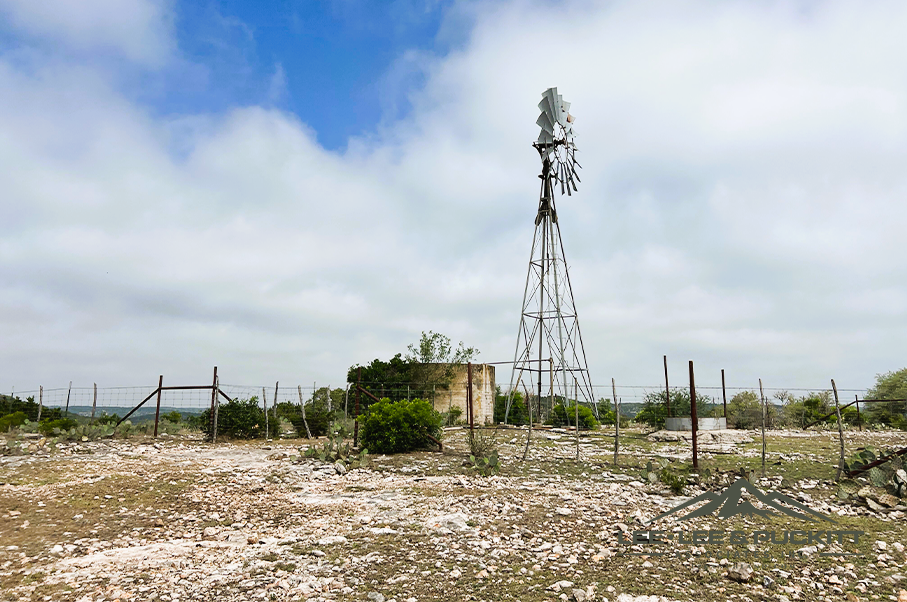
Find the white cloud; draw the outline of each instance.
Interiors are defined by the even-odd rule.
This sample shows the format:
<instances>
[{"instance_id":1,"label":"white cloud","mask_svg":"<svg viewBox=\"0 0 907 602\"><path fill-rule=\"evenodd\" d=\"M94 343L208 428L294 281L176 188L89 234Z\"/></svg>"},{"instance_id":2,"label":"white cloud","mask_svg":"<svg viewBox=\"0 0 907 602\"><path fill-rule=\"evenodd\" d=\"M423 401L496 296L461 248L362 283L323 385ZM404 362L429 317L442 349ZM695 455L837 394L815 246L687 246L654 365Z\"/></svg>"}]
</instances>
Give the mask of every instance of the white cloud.
<instances>
[{"instance_id":1,"label":"white cloud","mask_svg":"<svg viewBox=\"0 0 907 602\"><path fill-rule=\"evenodd\" d=\"M418 61L426 85L391 96L412 101L413 113L351 143L345 153L324 151L307 125L285 112L257 107L170 119L151 117L108 86L104 74L79 65L24 74L0 61L0 160L11 168L0 173L0 218L9 233L0 240L0 320L7 337L0 387L76 379L138 384L162 372L186 383L205 379L214 363L235 382L341 381L349 365L400 351L431 328L480 348L485 361L511 358L538 194L535 105L542 90L556 84L577 114L583 178L579 194L557 203L593 380L656 385L661 379L661 354L669 355L674 385L685 382L685 359L696 359L704 384L716 383L722 367L734 386L825 386L831 376L843 387L866 387L875 373L902 367L903 303L907 291L901 237L907 225L905 159L907 15L902 5L827 3L799 12L781 5L642 3L604 5L513 2L468 7L476 25L464 45L444 58Z\"/></svg>"},{"instance_id":2,"label":"white cloud","mask_svg":"<svg viewBox=\"0 0 907 602\"><path fill-rule=\"evenodd\" d=\"M172 31L172 16L170 0L93 0L89 2L79 2L68 0L0 0L0 14L5 14L12 25L21 31L41 39L63 44L79 51L92 50L109 50L130 61L150 67L161 67L173 52Z\"/></svg>"}]
</instances>

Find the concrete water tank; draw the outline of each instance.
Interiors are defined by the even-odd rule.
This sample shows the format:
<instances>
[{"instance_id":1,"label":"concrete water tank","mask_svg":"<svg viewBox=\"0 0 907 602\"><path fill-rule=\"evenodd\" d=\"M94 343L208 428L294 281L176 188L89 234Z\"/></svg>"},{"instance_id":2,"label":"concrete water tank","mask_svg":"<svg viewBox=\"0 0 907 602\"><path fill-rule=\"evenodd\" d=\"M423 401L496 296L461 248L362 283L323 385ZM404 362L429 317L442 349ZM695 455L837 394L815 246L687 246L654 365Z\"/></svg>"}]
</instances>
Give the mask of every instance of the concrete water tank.
<instances>
[{"instance_id":1,"label":"concrete water tank","mask_svg":"<svg viewBox=\"0 0 907 602\"><path fill-rule=\"evenodd\" d=\"M672 417L666 418L666 422L665 429L671 431L692 431L692 418L688 416L686 417ZM726 418L722 417L718 418L710 418L698 418L698 430L702 431L707 430L723 430L727 429Z\"/></svg>"}]
</instances>

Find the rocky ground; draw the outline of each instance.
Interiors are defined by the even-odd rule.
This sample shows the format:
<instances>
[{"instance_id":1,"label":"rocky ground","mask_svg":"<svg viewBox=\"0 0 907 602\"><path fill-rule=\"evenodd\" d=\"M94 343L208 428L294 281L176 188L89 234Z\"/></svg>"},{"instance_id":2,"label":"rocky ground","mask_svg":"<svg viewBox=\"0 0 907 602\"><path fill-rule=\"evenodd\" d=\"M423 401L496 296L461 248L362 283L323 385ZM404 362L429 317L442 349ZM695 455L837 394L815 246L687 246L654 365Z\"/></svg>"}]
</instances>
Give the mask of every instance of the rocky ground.
<instances>
[{"instance_id":1,"label":"rocky ground","mask_svg":"<svg viewBox=\"0 0 907 602\"><path fill-rule=\"evenodd\" d=\"M613 439L601 433L581 438L581 462L575 462L576 441L569 432L536 431L526 462L521 462L527 431L509 430L497 435L504 465L500 475L481 477L462 465L467 450L463 429L445 433L445 451L372 458L369 468L339 474L333 466L299 458L299 441L204 444L194 436L67 443L53 446L35 440L19 455L0 456L0 592L1 600L347 600L385 602L448 600L592 600L651 602L682 600L893 600L907 602L904 545L907 541L907 506L874 510L838 501L833 484L837 433L772 433L766 478L753 481L762 491L779 491L838 521L834 528L864 531L857 544L775 545L671 544L658 556L651 545L624 545L618 541L646 528L642 523L709 488L719 492L735 479L734 469L761 469L761 435L713 441L714 449L703 452L701 463L716 474L714 482L688 485L682 498L643 478L647 458L670 457L680 469L691 453L685 441L653 441L632 430L623 438L618 467L613 465ZM693 530L811 530L832 528L780 516L725 519L707 516L680 524L663 518L656 526L670 532ZM848 451L867 444L907 446L907 433L853 433L848 433ZM723 557L736 550L771 551L770 557L740 560Z\"/></svg>"}]
</instances>

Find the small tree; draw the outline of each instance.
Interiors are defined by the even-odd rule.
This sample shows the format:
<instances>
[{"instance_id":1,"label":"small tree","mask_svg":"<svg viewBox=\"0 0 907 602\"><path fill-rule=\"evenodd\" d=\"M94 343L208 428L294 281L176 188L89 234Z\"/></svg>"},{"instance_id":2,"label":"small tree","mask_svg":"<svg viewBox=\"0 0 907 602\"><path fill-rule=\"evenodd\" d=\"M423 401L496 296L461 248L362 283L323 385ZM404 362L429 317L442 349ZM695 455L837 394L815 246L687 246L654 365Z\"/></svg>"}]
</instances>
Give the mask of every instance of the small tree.
<instances>
[{"instance_id":1,"label":"small tree","mask_svg":"<svg viewBox=\"0 0 907 602\"><path fill-rule=\"evenodd\" d=\"M509 424L518 425L524 425L528 423L528 411L521 392L514 390L510 410L507 420ZM504 422L509 394L503 393L500 386L496 386L496 390L494 410L494 423L499 424Z\"/></svg>"},{"instance_id":2,"label":"small tree","mask_svg":"<svg viewBox=\"0 0 907 602\"><path fill-rule=\"evenodd\" d=\"M901 370L877 375L875 385L867 391L866 398L891 400L898 399L907 399L907 367ZM893 427L907 430L907 402L899 401L892 401L888 403L869 403L867 411L872 421Z\"/></svg>"},{"instance_id":3,"label":"small tree","mask_svg":"<svg viewBox=\"0 0 907 602\"><path fill-rule=\"evenodd\" d=\"M265 417L263 408L259 406L259 399L254 396L247 400L235 399L218 407L217 416L217 435L240 439L250 439L261 438L265 436ZM210 424L210 407L200 414L199 421L202 430L210 440L212 434ZM275 420L269 423L270 437L278 436L279 427Z\"/></svg>"}]
</instances>

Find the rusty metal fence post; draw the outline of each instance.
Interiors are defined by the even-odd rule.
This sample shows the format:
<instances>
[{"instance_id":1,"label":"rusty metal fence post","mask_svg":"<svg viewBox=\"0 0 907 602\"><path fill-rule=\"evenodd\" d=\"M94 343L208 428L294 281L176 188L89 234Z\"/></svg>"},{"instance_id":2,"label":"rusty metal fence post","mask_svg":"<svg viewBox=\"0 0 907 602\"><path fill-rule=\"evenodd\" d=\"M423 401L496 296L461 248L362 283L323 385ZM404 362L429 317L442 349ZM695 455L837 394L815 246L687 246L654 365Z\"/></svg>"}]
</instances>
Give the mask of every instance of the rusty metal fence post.
<instances>
[{"instance_id":1,"label":"rusty metal fence post","mask_svg":"<svg viewBox=\"0 0 907 602\"><path fill-rule=\"evenodd\" d=\"M160 410L161 401L162 385L162 381L163 377L161 374L159 377L159 385L157 390L156 409L155 415L154 438L157 438L158 434L158 429Z\"/></svg>"},{"instance_id":2,"label":"rusty metal fence post","mask_svg":"<svg viewBox=\"0 0 907 602\"><path fill-rule=\"evenodd\" d=\"M693 469L698 471L698 454L697 443L698 421L694 374L694 368L693 361L689 360L689 367L690 390L691 404L692 436L692 455Z\"/></svg>"}]
</instances>

